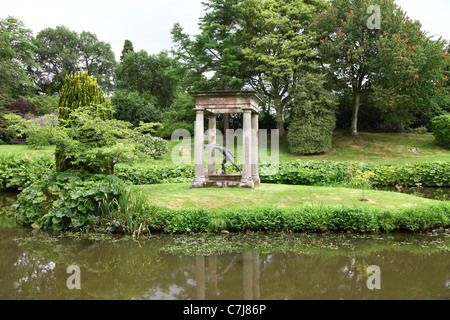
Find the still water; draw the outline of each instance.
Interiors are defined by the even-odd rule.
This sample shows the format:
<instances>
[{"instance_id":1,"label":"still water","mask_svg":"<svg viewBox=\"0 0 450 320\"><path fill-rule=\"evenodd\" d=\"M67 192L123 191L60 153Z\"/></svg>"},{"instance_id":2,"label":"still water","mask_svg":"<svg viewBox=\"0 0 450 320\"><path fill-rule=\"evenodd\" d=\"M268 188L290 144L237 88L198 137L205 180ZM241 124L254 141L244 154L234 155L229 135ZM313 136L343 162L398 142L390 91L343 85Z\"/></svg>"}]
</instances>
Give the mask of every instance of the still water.
<instances>
[{"instance_id":1,"label":"still water","mask_svg":"<svg viewBox=\"0 0 450 320\"><path fill-rule=\"evenodd\" d=\"M84 299L99 300L110 299L129 300L133 299L200 300L205 299L218 300L269 299L276 300L343 299L347 300L420 299L450 300L450 230L415 234L394 233L390 234L308 234L254 233L202 235L154 235L141 239L96 235L63 234L29 230L14 225L11 216L10 204L14 201L14 195L0 194L3 205L0 209L0 299L40 299ZM377 266L374 275L367 272L369 266Z\"/></svg>"}]
</instances>

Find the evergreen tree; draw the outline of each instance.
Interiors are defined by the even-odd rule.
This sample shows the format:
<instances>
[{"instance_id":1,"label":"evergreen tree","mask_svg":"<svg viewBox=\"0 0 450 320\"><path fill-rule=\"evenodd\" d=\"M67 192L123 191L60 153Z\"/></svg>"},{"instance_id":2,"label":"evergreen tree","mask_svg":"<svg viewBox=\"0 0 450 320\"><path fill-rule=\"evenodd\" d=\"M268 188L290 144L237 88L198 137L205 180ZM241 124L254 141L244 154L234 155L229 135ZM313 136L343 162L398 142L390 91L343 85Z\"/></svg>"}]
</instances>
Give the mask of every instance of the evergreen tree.
<instances>
[{"instance_id":1,"label":"evergreen tree","mask_svg":"<svg viewBox=\"0 0 450 320\"><path fill-rule=\"evenodd\" d=\"M329 151L332 146L332 136L336 123L335 111L336 103L332 97L330 92L325 89L325 75L320 75L308 74L303 77L297 88L297 92L293 94L291 117L287 135L290 151L295 154L299 155L324 153Z\"/></svg>"},{"instance_id":2,"label":"evergreen tree","mask_svg":"<svg viewBox=\"0 0 450 320\"><path fill-rule=\"evenodd\" d=\"M134 52L134 47L131 41L129 40L125 40L124 45L120 59L121 63L122 62L125 56L130 52Z\"/></svg>"},{"instance_id":3,"label":"evergreen tree","mask_svg":"<svg viewBox=\"0 0 450 320\"><path fill-rule=\"evenodd\" d=\"M111 120L113 117L113 113L110 102L99 88L96 79L91 78L87 72L79 72L75 74L70 74L66 76L64 85L60 97L58 110L59 114L58 122L58 126L70 126L71 114L73 111L78 109L92 106L96 106L100 118L104 120ZM56 168L57 172L62 172L74 167L72 163L72 159L68 158L64 155L64 148L56 144L55 156L56 160Z\"/></svg>"},{"instance_id":4,"label":"evergreen tree","mask_svg":"<svg viewBox=\"0 0 450 320\"><path fill-rule=\"evenodd\" d=\"M239 90L245 85L245 77L243 70L245 66L241 50L241 45L237 36L237 32L241 18L240 0L209 0L203 3L205 9L205 15L200 18L200 27L201 33L194 36L194 40L190 39L189 35L185 34L180 24L176 23L171 31L173 41L176 45L176 49L174 53L179 59L183 63L188 81L185 86L192 90Z\"/></svg>"}]
</instances>

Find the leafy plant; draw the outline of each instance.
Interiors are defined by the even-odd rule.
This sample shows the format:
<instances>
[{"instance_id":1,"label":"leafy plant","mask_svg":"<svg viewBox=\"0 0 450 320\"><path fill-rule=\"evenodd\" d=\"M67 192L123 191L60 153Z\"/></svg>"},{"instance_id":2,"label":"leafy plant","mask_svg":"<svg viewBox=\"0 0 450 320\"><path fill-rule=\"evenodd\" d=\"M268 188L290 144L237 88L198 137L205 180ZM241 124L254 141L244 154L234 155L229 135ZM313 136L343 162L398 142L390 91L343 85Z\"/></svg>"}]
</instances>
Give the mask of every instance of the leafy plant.
<instances>
[{"instance_id":1,"label":"leafy plant","mask_svg":"<svg viewBox=\"0 0 450 320\"><path fill-rule=\"evenodd\" d=\"M90 77L87 72L79 72L79 73L67 75L65 81L60 97L58 106L59 120L58 126L66 128L79 124L75 118L76 114L71 114L76 110L80 108L84 108L96 106L98 113L97 117L101 120L111 120L113 117L113 111L111 107L110 101L106 99L103 93L99 88L97 84L97 80ZM56 159L56 171L61 172L74 167L73 160L66 152L66 144L61 144L59 140L56 145L55 157ZM75 142L79 137L81 140L86 132L81 132L82 136L71 136ZM95 168L90 167L91 170L103 172L105 167ZM100 145L102 139L96 143ZM77 128L72 129L77 130Z\"/></svg>"},{"instance_id":2,"label":"leafy plant","mask_svg":"<svg viewBox=\"0 0 450 320\"><path fill-rule=\"evenodd\" d=\"M137 150L135 146L130 139L133 135L133 131L129 128L132 124L114 119L102 120L103 106L91 106L73 110L71 116L68 120L64 121L65 125L57 128L57 133L54 138L57 146L57 150L64 150L64 161L69 161L70 167L84 169L92 173L113 174L115 165L120 162L127 161L131 161L136 154ZM56 157L56 162L58 165L58 157Z\"/></svg>"},{"instance_id":3,"label":"leafy plant","mask_svg":"<svg viewBox=\"0 0 450 320\"><path fill-rule=\"evenodd\" d=\"M155 158L160 157L169 151L167 147L167 141L159 137L154 137L148 133L143 135L136 135L132 138L133 142L137 144L137 148L143 153L148 156Z\"/></svg>"},{"instance_id":4,"label":"leafy plant","mask_svg":"<svg viewBox=\"0 0 450 320\"><path fill-rule=\"evenodd\" d=\"M371 180L374 176L375 174L371 171L367 171L357 170L354 175L352 179L352 183L362 189L362 197L361 201L367 201L367 200L364 195L364 192L365 188L369 188L373 185Z\"/></svg>"},{"instance_id":5,"label":"leafy plant","mask_svg":"<svg viewBox=\"0 0 450 320\"><path fill-rule=\"evenodd\" d=\"M36 106L33 106L30 101L23 98L20 98L13 102L9 108L9 110L21 115L24 116L27 114L32 113L30 114L35 114L36 110Z\"/></svg>"},{"instance_id":6,"label":"leafy plant","mask_svg":"<svg viewBox=\"0 0 450 320\"><path fill-rule=\"evenodd\" d=\"M19 191L29 186L34 182L42 179L55 172L54 163L54 158L46 155L33 157L16 155L17 154L11 154L7 155L0 155L0 191L11 190L17 190Z\"/></svg>"},{"instance_id":7,"label":"leafy plant","mask_svg":"<svg viewBox=\"0 0 450 320\"><path fill-rule=\"evenodd\" d=\"M450 113L446 113L446 114L436 117L432 119L432 129L436 144L440 145L446 148L446 149L450 149Z\"/></svg>"},{"instance_id":8,"label":"leafy plant","mask_svg":"<svg viewBox=\"0 0 450 320\"><path fill-rule=\"evenodd\" d=\"M289 148L292 153L300 155L305 154L315 154L328 152L332 146L332 136L336 123L335 110L336 102L331 98L331 93L324 88L325 80L325 75L314 75L308 74L303 77L299 84L298 92L294 95L294 99L290 124L288 128L288 136Z\"/></svg>"},{"instance_id":9,"label":"leafy plant","mask_svg":"<svg viewBox=\"0 0 450 320\"><path fill-rule=\"evenodd\" d=\"M10 125L9 129L16 131L18 137L25 135L26 139L27 146L32 149L38 149L42 146L49 145L53 144L53 136L58 118L56 114L50 114L35 118L29 115L22 117L15 114L8 114L4 117Z\"/></svg>"},{"instance_id":10,"label":"leafy plant","mask_svg":"<svg viewBox=\"0 0 450 320\"><path fill-rule=\"evenodd\" d=\"M41 228L57 230L78 229L87 225L94 225L98 222L100 217L99 204L105 201L113 201L122 195L126 190L128 184L115 176L107 175L97 175L89 173L85 171L75 171L69 170L65 172L52 174L45 178L37 181L30 186L26 188L19 194L18 199L15 205L17 211L16 216L18 223L25 225L30 225L34 228Z\"/></svg>"}]
</instances>

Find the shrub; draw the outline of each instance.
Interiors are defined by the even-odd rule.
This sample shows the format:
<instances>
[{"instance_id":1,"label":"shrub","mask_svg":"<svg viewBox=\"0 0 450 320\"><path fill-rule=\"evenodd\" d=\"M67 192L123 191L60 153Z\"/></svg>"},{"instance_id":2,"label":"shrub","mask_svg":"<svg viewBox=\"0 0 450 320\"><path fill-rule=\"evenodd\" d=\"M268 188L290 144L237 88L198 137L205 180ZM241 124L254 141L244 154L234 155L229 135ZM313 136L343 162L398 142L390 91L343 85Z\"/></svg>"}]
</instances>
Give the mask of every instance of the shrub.
<instances>
[{"instance_id":1,"label":"shrub","mask_svg":"<svg viewBox=\"0 0 450 320\"><path fill-rule=\"evenodd\" d=\"M289 144L289 148L292 153L297 155L323 153L329 151L332 145L332 134L336 124L335 109L336 103L331 97L331 93L324 89L325 78L321 75L307 75L302 79L299 91L294 97L292 114L287 136Z\"/></svg>"},{"instance_id":2,"label":"shrub","mask_svg":"<svg viewBox=\"0 0 450 320\"><path fill-rule=\"evenodd\" d=\"M169 166L151 165L146 167L141 167L119 166L116 169L115 174L122 179L127 180L136 185L154 184L172 182L186 182L191 180L194 176L194 171L193 166L185 165Z\"/></svg>"},{"instance_id":3,"label":"shrub","mask_svg":"<svg viewBox=\"0 0 450 320\"><path fill-rule=\"evenodd\" d=\"M30 113L35 115L36 110L36 106L33 106L30 101L23 98L20 98L15 101L9 106L9 110L14 112L22 116L23 116Z\"/></svg>"},{"instance_id":4,"label":"shrub","mask_svg":"<svg viewBox=\"0 0 450 320\"><path fill-rule=\"evenodd\" d=\"M103 106L91 106L85 107L72 111L72 116L70 120L64 121L69 125L57 127L57 133L54 138L57 147L56 151L60 150L64 150L64 158L56 158L57 172L70 165L73 169L80 168L86 170L92 173L113 174L115 165L120 162L128 161L132 161L133 157L138 153L131 139L133 132L130 128L131 124L123 121L113 119L105 120L102 118ZM60 165L58 171L58 162Z\"/></svg>"},{"instance_id":5,"label":"shrub","mask_svg":"<svg viewBox=\"0 0 450 320\"><path fill-rule=\"evenodd\" d=\"M26 142L28 147L32 149L37 149L42 146L49 145L53 144L53 136L58 118L56 114L50 114L42 116L35 118L28 114L23 118L17 115L13 114L9 114L5 116L6 121L11 124L9 128L18 132L18 136L22 135L26 135Z\"/></svg>"},{"instance_id":6,"label":"shrub","mask_svg":"<svg viewBox=\"0 0 450 320\"><path fill-rule=\"evenodd\" d=\"M194 135L194 129L193 124L188 123L184 122L175 122L177 123L170 124L165 126L161 129L157 131L156 135L162 138L167 139L171 139L172 134L175 130L179 129L183 129L188 131L192 137L193 133Z\"/></svg>"},{"instance_id":7,"label":"shrub","mask_svg":"<svg viewBox=\"0 0 450 320\"><path fill-rule=\"evenodd\" d=\"M432 119L432 128L433 134L435 138L435 143L447 149L450 149L450 113L449 113L436 117Z\"/></svg>"},{"instance_id":8,"label":"shrub","mask_svg":"<svg viewBox=\"0 0 450 320\"><path fill-rule=\"evenodd\" d=\"M150 134L145 134L143 135L137 135L133 137L133 141L137 144L140 151L146 155L155 158L160 157L169 151L167 147L167 141L159 137L154 137Z\"/></svg>"},{"instance_id":9,"label":"shrub","mask_svg":"<svg viewBox=\"0 0 450 320\"><path fill-rule=\"evenodd\" d=\"M111 107L110 101L106 99L103 93L98 87L97 80L90 77L87 72L81 72L74 74L70 74L66 76L64 85L62 89L58 105L59 121L59 126L66 127L70 124L66 122L71 120L71 115L74 110L91 106L96 105L99 112L99 117L102 120L111 120L113 117L113 111ZM74 167L72 161L74 160L65 155L65 146L57 144L55 153L56 163L56 171L61 172Z\"/></svg>"},{"instance_id":10,"label":"shrub","mask_svg":"<svg viewBox=\"0 0 450 320\"><path fill-rule=\"evenodd\" d=\"M77 229L87 225L93 225L97 223L101 217L99 209L99 203L106 201L112 201L117 198L126 191L128 184L115 176L107 175L99 175L91 174L85 171L77 171L67 170L67 172L51 174L47 178L39 180L23 190L19 195L15 206L17 210L16 217L18 223L25 225L30 225L34 228L41 228L57 230Z\"/></svg>"},{"instance_id":11,"label":"shrub","mask_svg":"<svg viewBox=\"0 0 450 320\"><path fill-rule=\"evenodd\" d=\"M414 186L419 183L423 186L434 187L445 187L450 186L450 164L447 162L441 162L417 163L397 165L382 165L327 161L293 161L280 163L277 171L273 171L269 170L270 166L266 164L260 164L260 174L261 182L303 185L315 185L344 184L351 185L353 177L357 176L357 171L367 170L373 172L371 179L372 185L381 186L393 186L397 185L410 186Z\"/></svg>"},{"instance_id":12,"label":"shrub","mask_svg":"<svg viewBox=\"0 0 450 320\"><path fill-rule=\"evenodd\" d=\"M359 232L423 231L438 228L450 226L450 205L444 202L441 204L422 207L395 210L355 207L328 207L324 206L312 207L287 208L266 206L260 207L209 209L172 209L150 206L146 215L145 222L150 231L160 231L168 233L201 232L218 232L225 229L231 231L282 231L305 232L340 232L344 231Z\"/></svg>"},{"instance_id":13,"label":"shrub","mask_svg":"<svg viewBox=\"0 0 450 320\"><path fill-rule=\"evenodd\" d=\"M21 190L29 186L34 182L42 179L55 172L54 163L54 158L46 155L30 157L26 156L22 156L15 154L11 154L7 155L0 155L0 191L13 190Z\"/></svg>"}]
</instances>

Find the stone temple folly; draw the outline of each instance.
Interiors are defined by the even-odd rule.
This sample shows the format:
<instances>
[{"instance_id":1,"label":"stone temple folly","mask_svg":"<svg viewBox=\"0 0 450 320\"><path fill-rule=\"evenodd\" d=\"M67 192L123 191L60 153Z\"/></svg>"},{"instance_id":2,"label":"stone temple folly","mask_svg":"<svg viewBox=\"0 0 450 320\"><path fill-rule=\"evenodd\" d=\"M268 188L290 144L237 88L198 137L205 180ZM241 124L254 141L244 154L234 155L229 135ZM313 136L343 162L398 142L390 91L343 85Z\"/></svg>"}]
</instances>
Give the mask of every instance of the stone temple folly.
<instances>
[{"instance_id":1,"label":"stone temple folly","mask_svg":"<svg viewBox=\"0 0 450 320\"><path fill-rule=\"evenodd\" d=\"M189 92L195 99L195 105L196 117L194 135L194 154L195 176L190 186L194 188L207 187L229 187L252 188L260 184L260 180L258 170L258 128L259 104L262 100L258 93L254 91L206 91L202 92ZM242 146L242 174L216 174L216 160L215 158L217 150L213 148L207 148L208 152L208 167L206 173L204 166L205 133L204 122L205 117L208 117L208 143L207 147L216 145L216 119L218 114L243 113Z\"/></svg>"}]
</instances>

